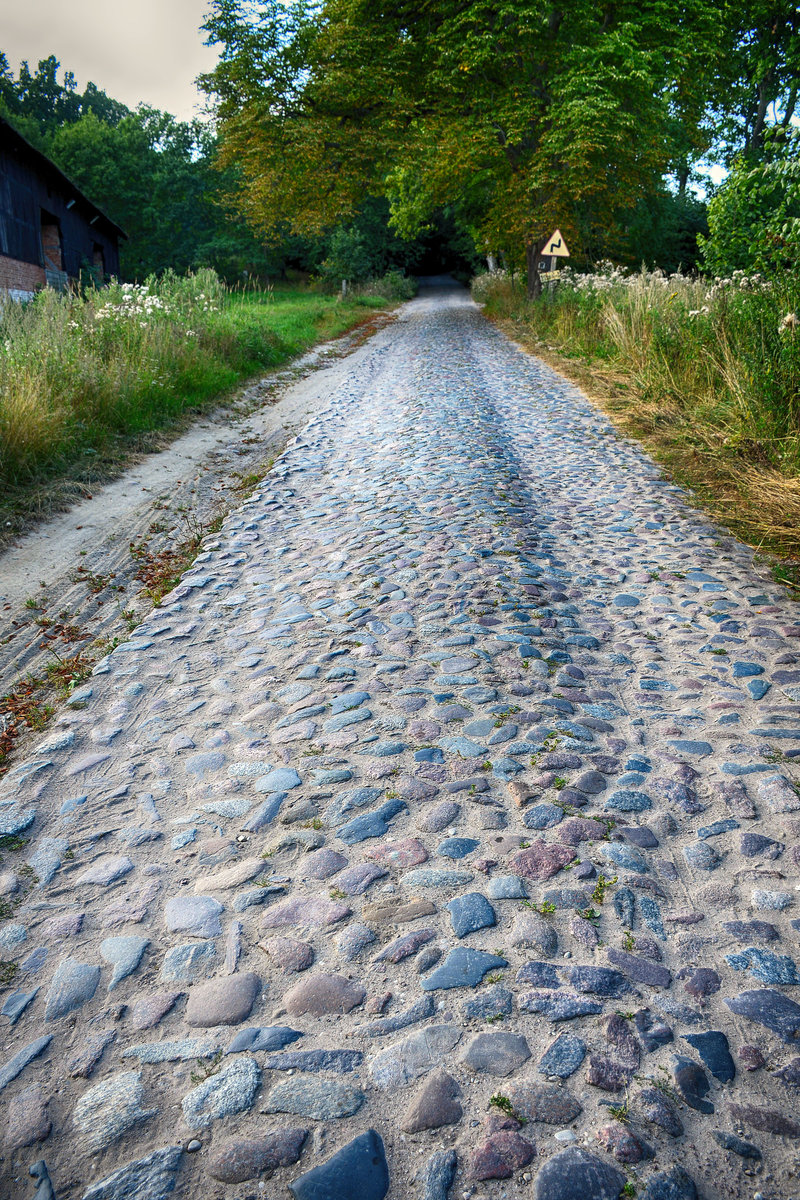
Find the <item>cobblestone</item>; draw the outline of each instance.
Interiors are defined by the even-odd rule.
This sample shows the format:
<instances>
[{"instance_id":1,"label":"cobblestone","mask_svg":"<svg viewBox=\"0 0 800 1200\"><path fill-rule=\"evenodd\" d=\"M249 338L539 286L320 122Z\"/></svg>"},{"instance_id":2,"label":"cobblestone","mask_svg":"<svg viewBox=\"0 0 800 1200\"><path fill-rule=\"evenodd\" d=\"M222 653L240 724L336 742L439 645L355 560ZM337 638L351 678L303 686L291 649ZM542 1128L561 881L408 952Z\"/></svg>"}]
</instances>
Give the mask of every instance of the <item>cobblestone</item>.
<instances>
[{"instance_id":1,"label":"cobblestone","mask_svg":"<svg viewBox=\"0 0 800 1200\"><path fill-rule=\"evenodd\" d=\"M0 833L24 833L28 846L3 852L0 958L12 966L0 1077L7 1132L0 1193L25 1200L18 1151L46 1139L40 1186L87 1200L160 1200L170 1194L231 1196L263 1174L271 1191L310 1196L440 1200L475 1188L492 1200L618 1200L628 1166L647 1200L753 1200L751 1169L763 1170L764 1197L795 1194L790 1157L776 1139L800 1137L788 1100L795 1096L800 1015L795 879L800 858L800 649L793 601L755 569L751 553L713 528L574 387L509 344L460 292L423 290L392 325L335 368L341 385L217 533L208 536L197 562L132 638L111 653L43 739L0 780ZM630 1125L608 1116L629 1095Z\"/></svg>"}]
</instances>

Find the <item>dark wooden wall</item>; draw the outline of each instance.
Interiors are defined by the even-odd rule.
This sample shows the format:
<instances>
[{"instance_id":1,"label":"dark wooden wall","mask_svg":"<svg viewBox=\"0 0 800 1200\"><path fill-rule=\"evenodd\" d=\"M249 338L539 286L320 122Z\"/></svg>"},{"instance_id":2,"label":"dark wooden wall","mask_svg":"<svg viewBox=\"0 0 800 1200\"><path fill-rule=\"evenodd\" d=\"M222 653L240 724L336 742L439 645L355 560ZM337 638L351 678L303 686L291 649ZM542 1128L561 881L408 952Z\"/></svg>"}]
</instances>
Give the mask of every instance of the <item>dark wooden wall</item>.
<instances>
[{"instance_id":1,"label":"dark wooden wall","mask_svg":"<svg viewBox=\"0 0 800 1200\"><path fill-rule=\"evenodd\" d=\"M118 237L113 225L41 155L5 126L0 126L0 254L25 262L44 266L41 236L42 210L56 218L60 226L63 255L63 270L72 278L77 278L82 267L93 264L95 244L102 248L106 274L119 274Z\"/></svg>"}]
</instances>

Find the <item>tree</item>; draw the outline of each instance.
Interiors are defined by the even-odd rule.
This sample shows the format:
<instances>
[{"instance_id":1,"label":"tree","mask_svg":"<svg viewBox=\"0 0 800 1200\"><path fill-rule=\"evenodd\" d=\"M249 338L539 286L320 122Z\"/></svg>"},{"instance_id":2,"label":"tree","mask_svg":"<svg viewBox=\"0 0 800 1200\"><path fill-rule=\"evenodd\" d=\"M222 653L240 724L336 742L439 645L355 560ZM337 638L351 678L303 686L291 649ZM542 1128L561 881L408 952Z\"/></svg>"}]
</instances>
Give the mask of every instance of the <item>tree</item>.
<instances>
[{"instance_id":1,"label":"tree","mask_svg":"<svg viewBox=\"0 0 800 1200\"><path fill-rule=\"evenodd\" d=\"M762 154L770 127L789 128L796 112L800 79L800 6L792 0L737 0L726 6L725 45L715 83L713 115L716 133L716 157L727 166L742 152L754 160Z\"/></svg>"},{"instance_id":2,"label":"tree","mask_svg":"<svg viewBox=\"0 0 800 1200\"><path fill-rule=\"evenodd\" d=\"M708 213L709 237L699 239L705 268L716 275L727 276L736 270L772 272L800 269L800 130L778 128L767 132L761 161L754 162L751 156L743 154L735 161L728 177L710 200Z\"/></svg>"},{"instance_id":3,"label":"tree","mask_svg":"<svg viewBox=\"0 0 800 1200\"><path fill-rule=\"evenodd\" d=\"M529 295L538 294L541 245L557 224L568 237L579 238L582 220L607 225L649 190L678 155L703 150L708 142L701 123L720 44L718 10L712 0L622 0L600 7L588 0L563 4L534 0L325 0L318 9L301 3L287 9L273 0L216 0L207 27L211 40L222 44L221 65L205 79L205 88L217 97L222 159L240 168L239 202L244 216L269 237L287 220L295 231L317 232L353 215L365 194L389 196L395 226L407 237L421 230L441 205L454 205L487 250L502 250L509 261L527 264ZM673 135L675 124L684 132L681 147Z\"/></svg>"}]
</instances>

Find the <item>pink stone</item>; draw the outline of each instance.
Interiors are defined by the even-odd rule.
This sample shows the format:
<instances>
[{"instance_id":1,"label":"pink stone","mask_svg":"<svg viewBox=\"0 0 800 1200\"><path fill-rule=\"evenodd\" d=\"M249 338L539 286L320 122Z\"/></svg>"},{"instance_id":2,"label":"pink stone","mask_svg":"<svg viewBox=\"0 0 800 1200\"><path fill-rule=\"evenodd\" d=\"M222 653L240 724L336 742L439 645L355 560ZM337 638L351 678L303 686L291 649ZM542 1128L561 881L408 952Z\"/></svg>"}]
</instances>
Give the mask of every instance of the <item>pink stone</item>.
<instances>
[{"instance_id":1,"label":"pink stone","mask_svg":"<svg viewBox=\"0 0 800 1200\"><path fill-rule=\"evenodd\" d=\"M523 877L541 881L548 880L559 872L565 865L575 858L574 848L560 844L546 844L543 839L539 839L528 848L517 853L508 861L510 870Z\"/></svg>"},{"instance_id":2,"label":"pink stone","mask_svg":"<svg viewBox=\"0 0 800 1200\"><path fill-rule=\"evenodd\" d=\"M598 1130L596 1136L606 1150L610 1151L618 1161L628 1163L638 1163L644 1159L653 1157L653 1150L647 1143L619 1122L615 1122Z\"/></svg>"},{"instance_id":3,"label":"pink stone","mask_svg":"<svg viewBox=\"0 0 800 1200\"><path fill-rule=\"evenodd\" d=\"M41 1086L37 1083L21 1091L10 1100L8 1106L8 1121L5 1139L6 1150L13 1151L46 1139L51 1131L52 1125L47 1113L48 1101L43 1098Z\"/></svg>"},{"instance_id":4,"label":"pink stone","mask_svg":"<svg viewBox=\"0 0 800 1200\"><path fill-rule=\"evenodd\" d=\"M516 1170L530 1163L536 1154L535 1146L514 1130L502 1130L490 1135L484 1143L473 1152L469 1165L469 1177L476 1181L510 1178Z\"/></svg>"},{"instance_id":5,"label":"pink stone","mask_svg":"<svg viewBox=\"0 0 800 1200\"><path fill-rule=\"evenodd\" d=\"M282 1166L291 1165L298 1161L308 1130L304 1128L289 1128L279 1130L254 1139L237 1139L223 1144L211 1157L207 1166L208 1175L224 1183L241 1183Z\"/></svg>"},{"instance_id":6,"label":"pink stone","mask_svg":"<svg viewBox=\"0 0 800 1200\"><path fill-rule=\"evenodd\" d=\"M177 1001L185 993L181 992L157 993L140 999L134 1004L131 1015L130 1027L134 1030L142 1030L154 1027L170 1011Z\"/></svg>"},{"instance_id":7,"label":"pink stone","mask_svg":"<svg viewBox=\"0 0 800 1200\"><path fill-rule=\"evenodd\" d=\"M261 982L259 977L252 972L213 979L205 983L195 985L190 991L185 1017L187 1025L197 1027L208 1027L239 1024L249 1016L258 994Z\"/></svg>"},{"instance_id":8,"label":"pink stone","mask_svg":"<svg viewBox=\"0 0 800 1200\"><path fill-rule=\"evenodd\" d=\"M289 925L310 928L316 928L333 924L351 915L351 910L347 905L322 898L309 898L297 897L270 908L262 919L262 929L276 928Z\"/></svg>"},{"instance_id":9,"label":"pink stone","mask_svg":"<svg viewBox=\"0 0 800 1200\"><path fill-rule=\"evenodd\" d=\"M381 843L367 851L367 857L385 865L400 867L407 867L424 863L428 858L428 854L424 846L417 838L407 838L398 841Z\"/></svg>"},{"instance_id":10,"label":"pink stone","mask_svg":"<svg viewBox=\"0 0 800 1200\"><path fill-rule=\"evenodd\" d=\"M306 977L298 983L283 996L283 1004L289 1014L295 1016L306 1014L316 1017L336 1013L347 1013L362 1003L366 995L364 988L340 975L330 974L318 974Z\"/></svg>"},{"instance_id":11,"label":"pink stone","mask_svg":"<svg viewBox=\"0 0 800 1200\"><path fill-rule=\"evenodd\" d=\"M59 940L75 935L81 931L85 913L69 913L50 918L42 928L42 936L47 940Z\"/></svg>"},{"instance_id":12,"label":"pink stone","mask_svg":"<svg viewBox=\"0 0 800 1200\"><path fill-rule=\"evenodd\" d=\"M277 936L273 936L259 943L276 965L289 972L300 972L310 967L314 958L314 952L311 945L303 941Z\"/></svg>"}]
</instances>

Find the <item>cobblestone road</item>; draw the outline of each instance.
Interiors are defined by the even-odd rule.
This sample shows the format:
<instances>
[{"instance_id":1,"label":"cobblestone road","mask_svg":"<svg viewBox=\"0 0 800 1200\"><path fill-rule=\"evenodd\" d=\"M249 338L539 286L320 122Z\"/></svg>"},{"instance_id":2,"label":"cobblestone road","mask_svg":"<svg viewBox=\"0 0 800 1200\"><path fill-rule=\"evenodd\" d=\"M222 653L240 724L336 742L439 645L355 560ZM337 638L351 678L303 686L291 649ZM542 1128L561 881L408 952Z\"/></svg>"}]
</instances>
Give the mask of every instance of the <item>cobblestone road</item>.
<instances>
[{"instance_id":1,"label":"cobblestone road","mask_svg":"<svg viewBox=\"0 0 800 1200\"><path fill-rule=\"evenodd\" d=\"M800 819L794 755L800 755L800 630L794 605L756 573L750 552L708 526L577 390L493 331L462 291L428 289L376 338L329 404L278 459L261 490L229 519L162 607L104 661L35 750L0 782L2 1035L0 1075L1 1195L23 1200L135 1200L297 1197L301 1200L444 1200L444 1196L581 1200L797 1197L800 1081L796 898Z\"/></svg>"}]
</instances>

